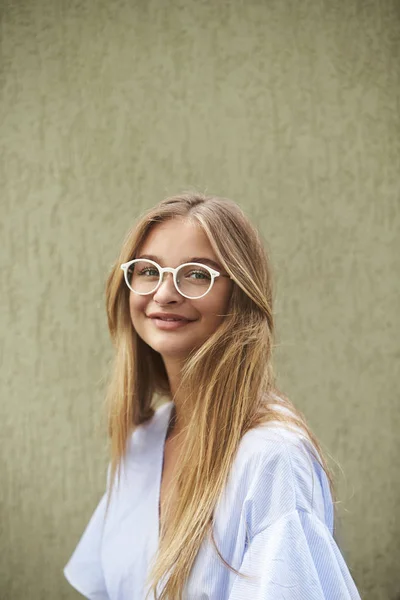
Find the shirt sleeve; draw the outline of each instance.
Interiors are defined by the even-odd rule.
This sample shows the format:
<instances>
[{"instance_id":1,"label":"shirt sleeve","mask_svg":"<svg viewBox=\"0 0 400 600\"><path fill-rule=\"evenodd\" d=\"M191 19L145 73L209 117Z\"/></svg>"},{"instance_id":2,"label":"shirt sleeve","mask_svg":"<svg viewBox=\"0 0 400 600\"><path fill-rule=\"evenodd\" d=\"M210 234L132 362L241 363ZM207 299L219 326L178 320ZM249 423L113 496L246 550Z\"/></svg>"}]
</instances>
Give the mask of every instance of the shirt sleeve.
<instances>
[{"instance_id":1,"label":"shirt sleeve","mask_svg":"<svg viewBox=\"0 0 400 600\"><path fill-rule=\"evenodd\" d=\"M105 519L105 514L107 499L107 494L104 494L92 516L78 544L64 570L64 574L69 583L79 592L84 596L90 600L109 600L101 563L101 544Z\"/></svg>"},{"instance_id":2,"label":"shirt sleeve","mask_svg":"<svg viewBox=\"0 0 400 600\"><path fill-rule=\"evenodd\" d=\"M251 478L251 483L245 503L246 508L245 519L248 526L248 539L239 571L251 578L236 576L228 600L309 600L360 600L354 581L333 536L333 504L327 477L318 459L315 449L303 438L291 433L270 432Z\"/></svg>"},{"instance_id":3,"label":"shirt sleeve","mask_svg":"<svg viewBox=\"0 0 400 600\"><path fill-rule=\"evenodd\" d=\"M295 510L255 535L246 551L239 571L251 578L236 577L228 600L276 600L280 598L287 600L360 600L360 596L338 547L326 525L314 515L300 510Z\"/></svg>"}]
</instances>

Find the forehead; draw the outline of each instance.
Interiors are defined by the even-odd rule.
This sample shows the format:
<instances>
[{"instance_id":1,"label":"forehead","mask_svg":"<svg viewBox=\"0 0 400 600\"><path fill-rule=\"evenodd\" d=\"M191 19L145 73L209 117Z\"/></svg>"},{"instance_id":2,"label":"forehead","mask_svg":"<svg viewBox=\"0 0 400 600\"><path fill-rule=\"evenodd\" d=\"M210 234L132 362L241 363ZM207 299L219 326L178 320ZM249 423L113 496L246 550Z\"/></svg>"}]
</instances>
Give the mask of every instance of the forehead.
<instances>
[{"instance_id":1,"label":"forehead","mask_svg":"<svg viewBox=\"0 0 400 600\"><path fill-rule=\"evenodd\" d=\"M215 259L216 256L206 235L200 225L189 219L178 218L174 218L154 226L143 241L138 251L137 255L151 254L156 255L165 262L177 261L190 256L207 256Z\"/></svg>"}]
</instances>

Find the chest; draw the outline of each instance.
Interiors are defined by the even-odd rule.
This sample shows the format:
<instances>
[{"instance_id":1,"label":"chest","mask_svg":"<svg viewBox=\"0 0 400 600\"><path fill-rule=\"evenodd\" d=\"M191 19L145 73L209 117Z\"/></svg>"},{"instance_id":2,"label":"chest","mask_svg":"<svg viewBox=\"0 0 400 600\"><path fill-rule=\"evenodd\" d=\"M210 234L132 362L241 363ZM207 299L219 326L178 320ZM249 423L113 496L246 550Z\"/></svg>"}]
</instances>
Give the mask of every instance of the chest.
<instances>
[{"instance_id":1,"label":"chest","mask_svg":"<svg viewBox=\"0 0 400 600\"><path fill-rule=\"evenodd\" d=\"M124 467L120 485L112 496L109 516L105 523L105 530L101 545L101 556L103 572L111 600L143 600L148 590L146 576L156 554L159 542L159 527L168 527L166 520L166 503L171 502L171 515L178 498L176 479L177 470L185 450L180 451L176 438L168 438L164 444L158 435L145 445L141 439L136 453ZM192 600L227 599L236 574L229 572L219 558L210 540L205 539L193 570L188 586L188 595ZM242 561L246 536L246 522L241 517L236 487L218 503L215 516L216 539L222 555L234 568L238 569Z\"/></svg>"}]
</instances>

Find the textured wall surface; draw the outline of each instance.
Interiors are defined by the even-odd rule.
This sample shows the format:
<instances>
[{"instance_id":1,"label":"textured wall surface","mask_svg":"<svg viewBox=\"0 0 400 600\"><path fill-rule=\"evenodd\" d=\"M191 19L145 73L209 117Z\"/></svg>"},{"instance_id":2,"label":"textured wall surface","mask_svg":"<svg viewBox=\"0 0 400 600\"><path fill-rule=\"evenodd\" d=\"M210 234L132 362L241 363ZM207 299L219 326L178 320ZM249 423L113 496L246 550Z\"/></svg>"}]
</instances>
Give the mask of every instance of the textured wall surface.
<instances>
[{"instance_id":1,"label":"textured wall surface","mask_svg":"<svg viewBox=\"0 0 400 600\"><path fill-rule=\"evenodd\" d=\"M398 1L314 0L295 1L151 0L3 0L1 7L0 199L1 219L1 278L0 533L1 537L0 596L2 600L76 599L61 573L105 485L106 439L101 414L111 352L104 309L104 282L127 229L139 212L169 194L191 187L233 197L258 224L270 248L276 275L277 367L281 386L305 413L329 453L340 463L338 539L364 600L394 600L400 598L400 479L399 332L400 42L400 7Z\"/></svg>"}]
</instances>

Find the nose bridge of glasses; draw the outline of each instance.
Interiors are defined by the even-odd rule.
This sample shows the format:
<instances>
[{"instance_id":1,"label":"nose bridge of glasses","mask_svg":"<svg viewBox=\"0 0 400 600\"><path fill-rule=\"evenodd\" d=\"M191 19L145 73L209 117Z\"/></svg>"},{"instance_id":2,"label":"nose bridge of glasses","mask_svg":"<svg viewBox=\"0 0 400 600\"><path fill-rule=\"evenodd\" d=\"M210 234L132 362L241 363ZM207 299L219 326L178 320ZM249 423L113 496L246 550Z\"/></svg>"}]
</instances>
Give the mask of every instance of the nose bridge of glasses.
<instances>
[{"instance_id":1,"label":"nose bridge of glasses","mask_svg":"<svg viewBox=\"0 0 400 600\"><path fill-rule=\"evenodd\" d=\"M160 287L164 287L164 284L167 282L168 285L168 279L170 278L163 276L169 273L172 275L170 279L170 284L172 284L172 287L175 288L175 273L177 269L166 267L165 268L159 267L159 282L158 289L160 289Z\"/></svg>"},{"instance_id":2,"label":"nose bridge of glasses","mask_svg":"<svg viewBox=\"0 0 400 600\"><path fill-rule=\"evenodd\" d=\"M172 273L174 276L176 269L168 267L163 268L161 267L159 268L161 276L163 276L165 272L166 273Z\"/></svg>"}]
</instances>

